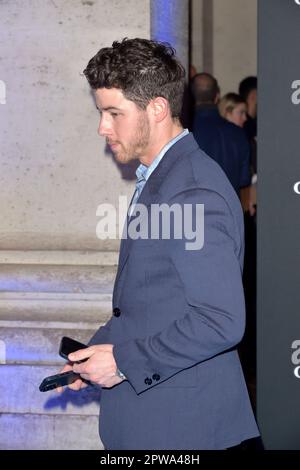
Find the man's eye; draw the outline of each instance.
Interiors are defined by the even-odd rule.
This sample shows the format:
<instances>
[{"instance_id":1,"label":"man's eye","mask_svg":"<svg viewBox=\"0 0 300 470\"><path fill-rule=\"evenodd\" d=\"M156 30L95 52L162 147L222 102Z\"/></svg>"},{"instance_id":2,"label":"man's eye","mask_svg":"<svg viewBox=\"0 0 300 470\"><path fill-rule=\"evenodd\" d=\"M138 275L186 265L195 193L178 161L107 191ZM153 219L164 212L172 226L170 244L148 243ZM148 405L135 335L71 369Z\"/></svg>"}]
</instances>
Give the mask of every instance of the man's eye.
<instances>
[{"instance_id":1,"label":"man's eye","mask_svg":"<svg viewBox=\"0 0 300 470\"><path fill-rule=\"evenodd\" d=\"M118 116L118 113L111 113L111 116L114 118Z\"/></svg>"}]
</instances>

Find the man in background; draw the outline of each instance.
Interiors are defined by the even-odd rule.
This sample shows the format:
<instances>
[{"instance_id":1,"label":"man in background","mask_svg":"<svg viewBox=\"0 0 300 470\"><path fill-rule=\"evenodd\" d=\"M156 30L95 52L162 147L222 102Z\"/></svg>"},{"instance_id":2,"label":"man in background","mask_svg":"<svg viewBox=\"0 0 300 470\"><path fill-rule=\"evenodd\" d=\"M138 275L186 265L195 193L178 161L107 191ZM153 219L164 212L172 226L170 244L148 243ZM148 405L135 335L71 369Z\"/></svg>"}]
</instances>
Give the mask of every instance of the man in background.
<instances>
[{"instance_id":1,"label":"man in background","mask_svg":"<svg viewBox=\"0 0 300 470\"><path fill-rule=\"evenodd\" d=\"M249 76L242 80L239 85L239 94L246 103L247 105L247 120L244 125L245 130L249 139L256 138L257 134L257 77L253 76Z\"/></svg>"},{"instance_id":2,"label":"man in background","mask_svg":"<svg viewBox=\"0 0 300 470\"><path fill-rule=\"evenodd\" d=\"M204 151L220 165L239 197L241 188L249 186L251 180L250 175L250 149L249 144L243 130L224 119L220 116L217 105L220 97L220 90L217 80L211 75L207 73L201 73L194 76L192 83L192 90L195 102L195 108L193 124L193 134L200 148Z\"/></svg>"}]
</instances>

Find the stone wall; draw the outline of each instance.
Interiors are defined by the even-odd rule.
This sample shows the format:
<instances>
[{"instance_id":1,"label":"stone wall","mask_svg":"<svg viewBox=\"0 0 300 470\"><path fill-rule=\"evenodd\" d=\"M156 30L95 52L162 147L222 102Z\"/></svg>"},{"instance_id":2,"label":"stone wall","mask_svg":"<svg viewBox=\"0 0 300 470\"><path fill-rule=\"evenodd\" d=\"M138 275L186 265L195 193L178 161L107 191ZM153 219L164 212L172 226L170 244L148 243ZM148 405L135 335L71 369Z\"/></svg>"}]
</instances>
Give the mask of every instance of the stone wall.
<instances>
[{"instance_id":1,"label":"stone wall","mask_svg":"<svg viewBox=\"0 0 300 470\"><path fill-rule=\"evenodd\" d=\"M0 149L0 183L1 187L0 206L1 216L0 245L2 249L99 249L100 243L95 237L96 209L101 202L117 203L119 194L131 195L133 182L128 180L131 171L123 172L105 146L105 141L97 136L98 114L88 84L82 72L88 61L102 46L110 45L114 39L139 36L149 37L150 31L149 0L96 0L92 1L56 0L26 0L26 9L23 0L11 0L0 3L0 78L6 85L6 104L0 107L1 144Z\"/></svg>"},{"instance_id":2,"label":"stone wall","mask_svg":"<svg viewBox=\"0 0 300 470\"><path fill-rule=\"evenodd\" d=\"M222 94L232 91L237 91L239 82L247 76L257 74L257 0L192 0L192 45L191 58L192 62L199 72L204 71L215 74L219 82Z\"/></svg>"},{"instance_id":3,"label":"stone wall","mask_svg":"<svg viewBox=\"0 0 300 470\"><path fill-rule=\"evenodd\" d=\"M247 76L257 74L257 0L214 0L213 7L213 60L214 74L218 79L221 89L222 95L231 91L238 91L238 85L241 80Z\"/></svg>"},{"instance_id":4,"label":"stone wall","mask_svg":"<svg viewBox=\"0 0 300 470\"><path fill-rule=\"evenodd\" d=\"M120 168L97 133L99 117L87 82L82 72L88 61L101 47L111 45L112 40L138 36L150 37L150 0L25 0L2 0L0 4L0 207L1 216L0 239L0 374L2 378L0 388L0 449L98 449L102 446L98 436L99 393L94 391L75 394L67 389L60 397L54 392L40 393L38 387L44 377L58 372L64 363L58 354L60 340L65 334L85 343L97 328L110 317L112 289L117 263L119 241L101 241L96 238L96 207L103 202L117 205L119 195L131 196L133 189L133 167Z\"/></svg>"}]
</instances>

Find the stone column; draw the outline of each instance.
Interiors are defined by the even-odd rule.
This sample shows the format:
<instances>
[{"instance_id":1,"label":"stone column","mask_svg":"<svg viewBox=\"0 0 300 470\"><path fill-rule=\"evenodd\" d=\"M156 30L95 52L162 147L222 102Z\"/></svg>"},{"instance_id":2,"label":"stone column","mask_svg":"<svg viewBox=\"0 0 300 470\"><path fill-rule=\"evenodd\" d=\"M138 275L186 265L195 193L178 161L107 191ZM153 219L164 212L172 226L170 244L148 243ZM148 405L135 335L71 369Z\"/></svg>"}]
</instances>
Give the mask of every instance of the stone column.
<instances>
[{"instance_id":1,"label":"stone column","mask_svg":"<svg viewBox=\"0 0 300 470\"><path fill-rule=\"evenodd\" d=\"M151 38L157 40L170 43L176 50L178 57L188 72L189 66L189 0L151 0Z\"/></svg>"}]
</instances>

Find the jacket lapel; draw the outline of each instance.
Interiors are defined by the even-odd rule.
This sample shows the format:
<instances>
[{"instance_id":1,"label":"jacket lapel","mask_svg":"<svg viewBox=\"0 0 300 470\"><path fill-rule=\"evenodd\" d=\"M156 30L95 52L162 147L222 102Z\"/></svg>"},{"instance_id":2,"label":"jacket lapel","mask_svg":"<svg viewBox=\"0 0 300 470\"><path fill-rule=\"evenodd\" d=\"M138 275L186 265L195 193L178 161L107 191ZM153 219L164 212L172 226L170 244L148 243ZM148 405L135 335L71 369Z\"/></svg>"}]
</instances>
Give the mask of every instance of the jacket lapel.
<instances>
[{"instance_id":1,"label":"jacket lapel","mask_svg":"<svg viewBox=\"0 0 300 470\"><path fill-rule=\"evenodd\" d=\"M199 148L192 134L190 132L188 135L182 138L169 149L164 156L157 167L150 176L145 185L137 202L146 206L150 211L151 204L155 204L158 203L161 197L160 189L169 172L179 158L184 158L185 155L194 149ZM120 248L119 265L115 283L115 287L130 253L130 248L133 240L128 237L126 239L122 238ZM126 234L128 234L128 228L132 217L127 216L126 221Z\"/></svg>"}]
</instances>

